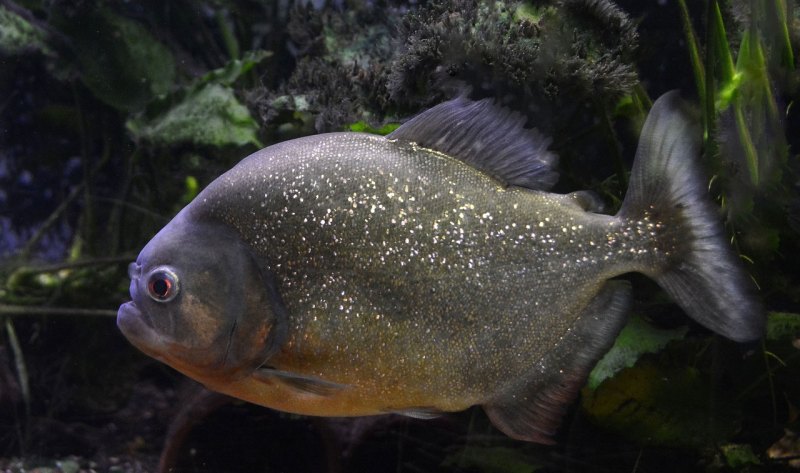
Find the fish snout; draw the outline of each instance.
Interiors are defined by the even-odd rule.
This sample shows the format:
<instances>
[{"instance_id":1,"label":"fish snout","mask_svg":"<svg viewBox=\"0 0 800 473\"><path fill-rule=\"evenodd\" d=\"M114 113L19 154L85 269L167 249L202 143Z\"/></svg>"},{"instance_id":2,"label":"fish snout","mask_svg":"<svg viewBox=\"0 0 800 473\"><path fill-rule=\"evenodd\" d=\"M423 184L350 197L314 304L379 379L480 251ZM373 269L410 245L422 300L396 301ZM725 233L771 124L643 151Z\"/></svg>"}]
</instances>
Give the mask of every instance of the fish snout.
<instances>
[{"instance_id":1,"label":"fish snout","mask_svg":"<svg viewBox=\"0 0 800 473\"><path fill-rule=\"evenodd\" d=\"M133 301L137 301L138 291L139 293L138 286L139 279L142 271L142 266L136 262L133 262L128 265L128 275L130 279L129 293Z\"/></svg>"},{"instance_id":2,"label":"fish snout","mask_svg":"<svg viewBox=\"0 0 800 473\"><path fill-rule=\"evenodd\" d=\"M128 265L128 274L129 278L133 281L133 280L138 279L141 274L141 269L142 269L141 265L136 262L133 262Z\"/></svg>"}]
</instances>

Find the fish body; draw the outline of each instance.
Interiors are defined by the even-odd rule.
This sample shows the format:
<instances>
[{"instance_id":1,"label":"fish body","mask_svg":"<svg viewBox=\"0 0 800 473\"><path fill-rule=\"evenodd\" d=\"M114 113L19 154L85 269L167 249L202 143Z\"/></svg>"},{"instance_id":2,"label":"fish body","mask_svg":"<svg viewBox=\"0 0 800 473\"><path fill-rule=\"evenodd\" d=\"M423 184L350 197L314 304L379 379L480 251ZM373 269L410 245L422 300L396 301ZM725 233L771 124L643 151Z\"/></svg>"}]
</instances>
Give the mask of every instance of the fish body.
<instances>
[{"instance_id":1,"label":"fish body","mask_svg":"<svg viewBox=\"0 0 800 473\"><path fill-rule=\"evenodd\" d=\"M487 103L449 102L418 116L388 138L358 133L332 133L293 140L258 151L212 183L144 248L130 270L132 302L121 307L118 322L124 334L139 348L215 390L268 407L307 415L350 416L396 412L423 418L482 404L494 423L513 438L549 443L564 410L624 323L631 292L626 283L610 279L628 272L641 272L657 280L696 320L733 339L757 339L764 321L744 275L724 241L698 177L689 159L696 159L697 145L674 97L656 104L644 132L625 205L617 216L600 214L588 193L556 194L545 192L554 181L553 160L542 137L519 126L517 119ZM504 132L487 128L492 123L512 128Z\"/></svg>"}]
</instances>

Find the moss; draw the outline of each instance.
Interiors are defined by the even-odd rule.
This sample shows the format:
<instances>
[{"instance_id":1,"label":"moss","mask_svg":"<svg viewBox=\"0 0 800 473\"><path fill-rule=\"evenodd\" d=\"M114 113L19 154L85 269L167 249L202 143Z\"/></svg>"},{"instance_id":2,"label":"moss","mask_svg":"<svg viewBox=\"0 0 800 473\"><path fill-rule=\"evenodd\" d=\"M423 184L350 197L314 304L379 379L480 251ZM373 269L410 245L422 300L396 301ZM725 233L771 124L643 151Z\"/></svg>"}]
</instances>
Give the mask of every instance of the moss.
<instances>
[{"instance_id":1,"label":"moss","mask_svg":"<svg viewBox=\"0 0 800 473\"><path fill-rule=\"evenodd\" d=\"M618 97L627 93L638 80L632 64L632 54L636 44L636 33L628 17L612 3L588 0L538 3L502 2L488 3L469 0L452 0L433 4L428 8L408 15L403 23L407 38L404 49L393 62L388 89L394 99L414 97L420 102L429 102L431 86L441 94L456 80L492 95L512 90L539 89L552 98L567 91L574 96L576 90L580 96L599 94L608 97Z\"/></svg>"},{"instance_id":2,"label":"moss","mask_svg":"<svg viewBox=\"0 0 800 473\"><path fill-rule=\"evenodd\" d=\"M298 60L288 79L276 90L263 90L254 104L268 126L287 117L288 108L276 109L273 105L278 97L304 96L317 132L338 130L356 121L364 121L375 127L407 116L468 90L475 96L499 96L517 108L566 120L584 101L600 96L610 101L628 93L638 80L632 61L637 38L633 22L610 1L588 0L568 0L530 3L510 1L482 2L475 0L439 0L405 11L397 7L368 5L355 2L343 10L300 8L294 9L288 29ZM563 124L553 121L553 128L563 128Z\"/></svg>"},{"instance_id":3,"label":"moss","mask_svg":"<svg viewBox=\"0 0 800 473\"><path fill-rule=\"evenodd\" d=\"M393 24L400 12L377 2L371 5L361 4L340 10L329 7L318 11L310 6L293 9L287 27L292 46L297 56L296 65L282 85L274 89L263 89L253 97L252 104L259 112L262 120L268 127L272 125L280 126L287 120L296 119L296 112L311 114L314 131L321 132L341 130L352 122L365 121L379 128L384 116L384 110L389 107L385 90L384 70L393 52L392 36Z\"/></svg>"}]
</instances>

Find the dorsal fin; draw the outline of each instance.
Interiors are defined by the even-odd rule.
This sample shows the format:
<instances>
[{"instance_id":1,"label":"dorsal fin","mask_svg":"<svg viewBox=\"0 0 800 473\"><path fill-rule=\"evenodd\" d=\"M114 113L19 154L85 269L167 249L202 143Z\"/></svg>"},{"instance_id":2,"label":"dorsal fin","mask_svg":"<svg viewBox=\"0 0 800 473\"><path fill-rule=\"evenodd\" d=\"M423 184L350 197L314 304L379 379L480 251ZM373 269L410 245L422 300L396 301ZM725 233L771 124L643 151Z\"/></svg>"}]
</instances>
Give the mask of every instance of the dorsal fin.
<instances>
[{"instance_id":1,"label":"dorsal fin","mask_svg":"<svg viewBox=\"0 0 800 473\"><path fill-rule=\"evenodd\" d=\"M412 141L423 147L447 154L491 175L508 185L515 185L537 190L549 190L557 181L559 174L553 170L558 160L555 154L547 150L550 140L535 129L524 129L524 118L519 114L497 105L490 99L471 101L463 96L438 105L418 115L390 134L386 138Z\"/></svg>"}]
</instances>

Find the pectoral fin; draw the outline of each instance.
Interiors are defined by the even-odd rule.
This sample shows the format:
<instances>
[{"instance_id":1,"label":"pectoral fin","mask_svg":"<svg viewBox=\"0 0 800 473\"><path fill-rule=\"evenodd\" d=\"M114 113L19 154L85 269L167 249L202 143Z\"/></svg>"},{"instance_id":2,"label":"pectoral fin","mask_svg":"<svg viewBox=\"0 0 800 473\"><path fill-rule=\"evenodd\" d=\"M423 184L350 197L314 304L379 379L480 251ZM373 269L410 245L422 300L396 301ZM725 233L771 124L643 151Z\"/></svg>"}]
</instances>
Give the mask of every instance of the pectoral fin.
<instances>
[{"instance_id":1,"label":"pectoral fin","mask_svg":"<svg viewBox=\"0 0 800 473\"><path fill-rule=\"evenodd\" d=\"M277 381L304 393L320 396L331 396L344 389L348 388L348 385L341 384L324 380L314 377L279 370L271 368L260 368L254 373L254 377L263 381L268 382Z\"/></svg>"},{"instance_id":2,"label":"pectoral fin","mask_svg":"<svg viewBox=\"0 0 800 473\"><path fill-rule=\"evenodd\" d=\"M392 413L414 418L419 419L431 419L439 417L444 414L442 411L432 407L414 407L416 408L394 409L389 409L385 411L388 413Z\"/></svg>"},{"instance_id":3,"label":"pectoral fin","mask_svg":"<svg viewBox=\"0 0 800 473\"><path fill-rule=\"evenodd\" d=\"M581 313L572 328L552 350L539 361L534 369L495 398L483 406L493 424L510 437L545 444L554 444L552 438L559 426L567 408L576 397L593 367L612 345L624 324L630 301L630 285L621 281L609 281Z\"/></svg>"}]
</instances>

